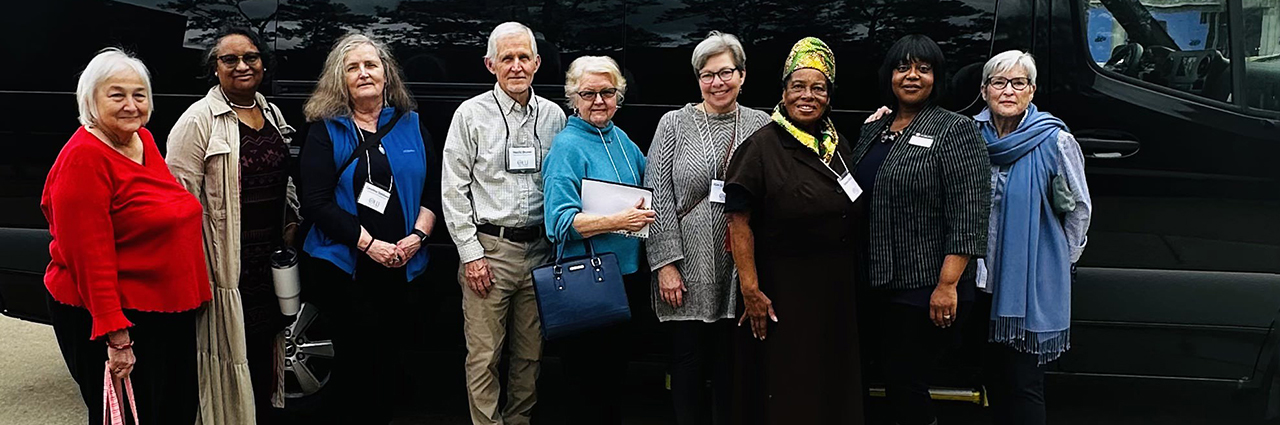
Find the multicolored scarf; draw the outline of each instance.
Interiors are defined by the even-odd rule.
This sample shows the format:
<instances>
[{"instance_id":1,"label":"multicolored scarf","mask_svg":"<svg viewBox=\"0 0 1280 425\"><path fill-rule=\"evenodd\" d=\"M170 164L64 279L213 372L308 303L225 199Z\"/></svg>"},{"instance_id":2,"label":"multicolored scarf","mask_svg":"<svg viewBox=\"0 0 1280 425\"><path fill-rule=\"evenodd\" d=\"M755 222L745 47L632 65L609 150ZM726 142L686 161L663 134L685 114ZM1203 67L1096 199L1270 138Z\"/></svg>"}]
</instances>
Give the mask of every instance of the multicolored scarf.
<instances>
[{"instance_id":1,"label":"multicolored scarf","mask_svg":"<svg viewBox=\"0 0 1280 425\"><path fill-rule=\"evenodd\" d=\"M823 162L829 164L839 143L838 135L830 118L823 119L821 123L823 128L821 132L822 139L820 143L815 136L795 126L783 112L783 107L780 103L775 108L772 115L772 120L781 126L802 144L820 156Z\"/></svg>"},{"instance_id":2,"label":"multicolored scarf","mask_svg":"<svg viewBox=\"0 0 1280 425\"><path fill-rule=\"evenodd\" d=\"M822 73L830 83L835 84L836 65L833 51L821 40L815 37L806 37L794 44L784 63L783 74L784 80L797 69L812 68Z\"/></svg>"}]
</instances>

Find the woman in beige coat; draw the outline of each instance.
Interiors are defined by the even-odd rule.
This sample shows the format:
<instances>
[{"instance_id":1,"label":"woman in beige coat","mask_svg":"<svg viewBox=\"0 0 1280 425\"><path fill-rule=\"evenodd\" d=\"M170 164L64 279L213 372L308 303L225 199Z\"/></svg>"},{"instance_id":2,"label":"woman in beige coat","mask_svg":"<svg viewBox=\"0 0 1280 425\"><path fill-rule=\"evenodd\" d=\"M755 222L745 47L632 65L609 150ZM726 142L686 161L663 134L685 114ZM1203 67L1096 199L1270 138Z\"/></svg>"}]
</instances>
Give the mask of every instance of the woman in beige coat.
<instances>
[{"instance_id":1,"label":"woman in beige coat","mask_svg":"<svg viewBox=\"0 0 1280 425\"><path fill-rule=\"evenodd\" d=\"M214 299L201 314L196 324L201 408L198 423L208 425L277 423L275 409L283 406L283 330L292 321L280 312L273 289L269 256L271 251L291 241L298 217L296 191L285 169L289 158L289 136L295 131L285 123L278 109L257 92L271 58L268 47L250 30L230 29L218 35L208 53L209 72L219 83L186 111L169 134L167 162L173 175L200 200L204 208L204 242Z\"/></svg>"}]
</instances>

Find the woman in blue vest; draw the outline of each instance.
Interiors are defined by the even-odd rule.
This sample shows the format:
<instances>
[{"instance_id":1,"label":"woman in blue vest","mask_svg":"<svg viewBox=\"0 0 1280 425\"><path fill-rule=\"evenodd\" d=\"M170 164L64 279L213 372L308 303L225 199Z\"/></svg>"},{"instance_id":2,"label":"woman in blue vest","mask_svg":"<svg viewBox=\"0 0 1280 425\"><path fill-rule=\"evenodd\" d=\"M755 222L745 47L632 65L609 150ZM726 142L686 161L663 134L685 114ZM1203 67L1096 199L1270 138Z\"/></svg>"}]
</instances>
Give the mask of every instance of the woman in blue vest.
<instances>
[{"instance_id":1,"label":"woman in blue vest","mask_svg":"<svg viewBox=\"0 0 1280 425\"><path fill-rule=\"evenodd\" d=\"M315 274L334 281L330 285L336 310L334 344L336 360L333 377L342 412L335 413L341 423L387 423L391 419L387 393L397 375L394 352L385 351L385 342L394 339L406 308L396 304L408 298L409 283L422 274L428 263L428 251L419 249L433 230L439 208L439 171L430 136L421 123L398 66L383 44L358 33L342 38L328 55L314 93L305 104L305 119L312 123L301 159L303 215L315 221L303 247L323 268Z\"/></svg>"}]
</instances>

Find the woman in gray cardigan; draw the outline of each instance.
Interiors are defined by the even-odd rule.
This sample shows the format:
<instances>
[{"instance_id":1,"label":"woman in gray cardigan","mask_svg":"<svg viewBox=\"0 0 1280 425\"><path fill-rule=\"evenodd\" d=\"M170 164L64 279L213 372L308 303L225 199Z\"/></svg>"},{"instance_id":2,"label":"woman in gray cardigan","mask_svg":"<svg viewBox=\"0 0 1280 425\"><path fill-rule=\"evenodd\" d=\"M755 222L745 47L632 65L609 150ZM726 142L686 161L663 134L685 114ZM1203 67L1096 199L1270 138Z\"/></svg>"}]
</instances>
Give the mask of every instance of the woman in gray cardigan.
<instances>
[{"instance_id":1,"label":"woman in gray cardigan","mask_svg":"<svg viewBox=\"0 0 1280 425\"><path fill-rule=\"evenodd\" d=\"M728 418L730 362L723 358L732 345L730 339L737 295L733 260L726 250L727 221L724 210L723 180L734 148L770 120L765 113L737 105L737 98L746 75L744 48L734 35L713 32L693 50L692 64L704 101L665 114L660 121L649 152L645 183L654 188L653 207L658 214L647 241L648 260L653 272L653 309L672 336L671 384L677 424L709 423L702 390L709 367L714 364L713 379L717 416Z\"/></svg>"}]
</instances>

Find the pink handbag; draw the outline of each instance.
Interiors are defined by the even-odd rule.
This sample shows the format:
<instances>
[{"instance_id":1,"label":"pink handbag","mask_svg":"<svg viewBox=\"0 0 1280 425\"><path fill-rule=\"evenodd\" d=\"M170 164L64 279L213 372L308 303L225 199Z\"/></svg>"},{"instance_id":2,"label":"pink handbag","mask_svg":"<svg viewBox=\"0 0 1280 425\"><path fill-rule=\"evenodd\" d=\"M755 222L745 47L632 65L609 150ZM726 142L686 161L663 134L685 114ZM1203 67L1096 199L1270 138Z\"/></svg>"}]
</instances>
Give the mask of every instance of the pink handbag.
<instances>
[{"instance_id":1,"label":"pink handbag","mask_svg":"<svg viewBox=\"0 0 1280 425\"><path fill-rule=\"evenodd\" d=\"M104 416L104 425L125 425L125 418L121 411L121 407L118 393L113 381L110 369L110 364L106 363L104 370L104 387L103 394ZM134 424L140 425L136 404L130 378L127 377L121 380L122 389L128 401Z\"/></svg>"}]
</instances>

